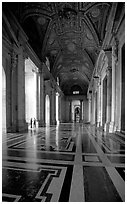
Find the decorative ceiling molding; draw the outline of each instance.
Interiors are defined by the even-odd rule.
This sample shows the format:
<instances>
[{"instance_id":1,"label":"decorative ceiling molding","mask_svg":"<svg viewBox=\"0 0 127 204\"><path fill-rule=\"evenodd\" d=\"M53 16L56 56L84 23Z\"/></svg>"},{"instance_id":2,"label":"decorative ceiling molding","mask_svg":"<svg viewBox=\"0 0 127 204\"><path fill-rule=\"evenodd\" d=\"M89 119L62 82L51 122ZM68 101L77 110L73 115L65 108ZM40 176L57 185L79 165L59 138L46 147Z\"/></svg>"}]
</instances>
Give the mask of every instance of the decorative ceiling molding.
<instances>
[{"instance_id":1,"label":"decorative ceiling molding","mask_svg":"<svg viewBox=\"0 0 127 204\"><path fill-rule=\"evenodd\" d=\"M40 2L42 3L36 2L24 2L22 5L22 9L21 13L22 12L20 21L23 22L29 17L36 15L41 15L39 16L43 15L43 16L45 15L46 17L51 19L51 18L55 13L53 5L53 3L43 2L45 3ZM48 4L52 5L52 9L46 9L46 6L43 5L47 5Z\"/></svg>"}]
</instances>

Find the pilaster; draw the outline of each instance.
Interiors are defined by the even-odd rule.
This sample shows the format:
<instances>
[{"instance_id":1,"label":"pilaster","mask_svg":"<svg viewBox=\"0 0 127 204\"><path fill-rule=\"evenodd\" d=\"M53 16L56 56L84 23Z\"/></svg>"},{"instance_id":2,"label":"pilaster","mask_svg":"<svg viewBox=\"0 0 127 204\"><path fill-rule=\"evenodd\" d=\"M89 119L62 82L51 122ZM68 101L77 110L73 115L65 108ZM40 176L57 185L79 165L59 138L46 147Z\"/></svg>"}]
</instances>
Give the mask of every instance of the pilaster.
<instances>
[{"instance_id":1,"label":"pilaster","mask_svg":"<svg viewBox=\"0 0 127 204\"><path fill-rule=\"evenodd\" d=\"M51 91L51 97L49 98L51 98L50 102L51 100L50 107L50 114L51 112L50 123L52 125L56 125L56 112L55 114L56 109L55 104L56 106L55 101L55 93L54 86Z\"/></svg>"},{"instance_id":2,"label":"pilaster","mask_svg":"<svg viewBox=\"0 0 127 204\"><path fill-rule=\"evenodd\" d=\"M111 133L115 131L115 114L116 98L116 72L115 74L116 70L116 64L118 61L118 41L116 41L115 38L113 43L112 50L112 103L110 104L112 104L111 108L112 106L111 115L111 120L109 128L109 132Z\"/></svg>"},{"instance_id":3,"label":"pilaster","mask_svg":"<svg viewBox=\"0 0 127 204\"><path fill-rule=\"evenodd\" d=\"M45 100L44 85L44 78L43 67L43 63L42 66L39 72L40 78L40 111L39 124L40 128L41 127L45 125L45 113L44 109L45 105Z\"/></svg>"},{"instance_id":4,"label":"pilaster","mask_svg":"<svg viewBox=\"0 0 127 204\"><path fill-rule=\"evenodd\" d=\"M18 122L17 120L18 124L18 128L17 126L18 131L26 131L28 128L28 126L25 119L25 52L22 46L21 45L18 51L18 61L17 78L17 98L18 96L17 105L17 111L18 117L17 115Z\"/></svg>"},{"instance_id":5,"label":"pilaster","mask_svg":"<svg viewBox=\"0 0 127 204\"><path fill-rule=\"evenodd\" d=\"M83 100L80 100L80 122L82 122L82 112Z\"/></svg>"},{"instance_id":6,"label":"pilaster","mask_svg":"<svg viewBox=\"0 0 127 204\"><path fill-rule=\"evenodd\" d=\"M72 100L70 100L69 103L69 122L72 122Z\"/></svg>"},{"instance_id":7,"label":"pilaster","mask_svg":"<svg viewBox=\"0 0 127 204\"><path fill-rule=\"evenodd\" d=\"M7 132L16 132L17 130L17 68L18 60L18 56L14 51L13 49L11 56L11 108L10 106L11 110L11 125L7 130Z\"/></svg>"},{"instance_id":8,"label":"pilaster","mask_svg":"<svg viewBox=\"0 0 127 204\"><path fill-rule=\"evenodd\" d=\"M107 67L106 74L107 72L107 107L106 118L105 131L108 132L109 132L109 127L111 120L111 106L112 92L112 68L111 67Z\"/></svg>"}]
</instances>

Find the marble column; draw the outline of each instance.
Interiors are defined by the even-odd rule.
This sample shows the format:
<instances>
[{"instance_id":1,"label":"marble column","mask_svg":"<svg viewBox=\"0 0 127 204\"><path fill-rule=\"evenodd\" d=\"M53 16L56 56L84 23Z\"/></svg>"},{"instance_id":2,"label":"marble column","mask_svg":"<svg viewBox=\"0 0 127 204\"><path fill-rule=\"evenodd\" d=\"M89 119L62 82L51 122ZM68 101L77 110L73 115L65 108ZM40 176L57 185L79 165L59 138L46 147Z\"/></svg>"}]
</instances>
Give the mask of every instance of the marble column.
<instances>
[{"instance_id":1,"label":"marble column","mask_svg":"<svg viewBox=\"0 0 127 204\"><path fill-rule=\"evenodd\" d=\"M54 125L56 125L57 124L56 119L56 90L54 88L54 96L53 94L54 100L54 109L53 107L54 111Z\"/></svg>"},{"instance_id":2,"label":"marble column","mask_svg":"<svg viewBox=\"0 0 127 204\"><path fill-rule=\"evenodd\" d=\"M116 53L115 49L116 51L116 46L112 46L112 95L111 110L111 120L109 128L109 132L111 133L114 132L114 128L115 122L114 124L115 120L115 107L116 101L115 103L116 98L115 91L116 84L115 77L116 77L115 74L116 64L117 58Z\"/></svg>"},{"instance_id":3,"label":"marble column","mask_svg":"<svg viewBox=\"0 0 127 204\"><path fill-rule=\"evenodd\" d=\"M89 94L89 122L91 122L91 94Z\"/></svg>"},{"instance_id":4,"label":"marble column","mask_svg":"<svg viewBox=\"0 0 127 204\"><path fill-rule=\"evenodd\" d=\"M11 93L12 95L12 68L11 59L11 55L9 52L7 60L6 58L4 59L6 59L4 67L5 65L6 67L6 71L7 69L6 74L6 128L7 132L10 132L11 131L12 121L12 100L11 95L12 97ZM3 63L3 57L2 59L2 65Z\"/></svg>"},{"instance_id":5,"label":"marble column","mask_svg":"<svg viewBox=\"0 0 127 204\"><path fill-rule=\"evenodd\" d=\"M82 106L83 102L84 101L80 100L80 122L82 122Z\"/></svg>"},{"instance_id":6,"label":"marble column","mask_svg":"<svg viewBox=\"0 0 127 204\"><path fill-rule=\"evenodd\" d=\"M18 60L18 56L13 50L11 57L11 125L9 129L6 131L10 132L14 132L18 131L17 122L17 74Z\"/></svg>"},{"instance_id":7,"label":"marble column","mask_svg":"<svg viewBox=\"0 0 127 204\"><path fill-rule=\"evenodd\" d=\"M70 100L69 106L70 104L69 111L69 122L72 122L72 101Z\"/></svg>"},{"instance_id":8,"label":"marble column","mask_svg":"<svg viewBox=\"0 0 127 204\"><path fill-rule=\"evenodd\" d=\"M107 106L106 121L106 127L105 131L109 132L107 131L109 131L109 127L111 120L111 104L112 90L112 71L111 67L108 67L106 73L107 71Z\"/></svg>"},{"instance_id":9,"label":"marble column","mask_svg":"<svg viewBox=\"0 0 127 204\"><path fill-rule=\"evenodd\" d=\"M92 95L92 109L91 120L91 124L95 124L95 94L93 90Z\"/></svg>"},{"instance_id":10,"label":"marble column","mask_svg":"<svg viewBox=\"0 0 127 204\"><path fill-rule=\"evenodd\" d=\"M105 76L105 78L103 80L103 107L102 112L103 110L102 119L102 125L105 131L105 127L107 112L107 76Z\"/></svg>"},{"instance_id":11,"label":"marble column","mask_svg":"<svg viewBox=\"0 0 127 204\"><path fill-rule=\"evenodd\" d=\"M60 123L61 121L61 95L59 95L58 100L58 119Z\"/></svg>"},{"instance_id":12,"label":"marble column","mask_svg":"<svg viewBox=\"0 0 127 204\"><path fill-rule=\"evenodd\" d=\"M50 102L51 100L50 107L50 114L51 112L50 123L51 125L55 125L56 123L56 119L55 114L56 116L55 110L56 112L56 108L55 104L56 106L55 101L55 92L53 88L51 91L51 97L49 98L51 98Z\"/></svg>"},{"instance_id":13,"label":"marble column","mask_svg":"<svg viewBox=\"0 0 127 204\"><path fill-rule=\"evenodd\" d=\"M37 122L39 122L40 116L40 100L39 93L40 95L39 91L40 87L39 86L39 72L36 72L36 118Z\"/></svg>"},{"instance_id":14,"label":"marble column","mask_svg":"<svg viewBox=\"0 0 127 204\"><path fill-rule=\"evenodd\" d=\"M97 127L100 127L101 123L101 81L99 78L98 85L98 92L97 105Z\"/></svg>"},{"instance_id":15,"label":"marble column","mask_svg":"<svg viewBox=\"0 0 127 204\"><path fill-rule=\"evenodd\" d=\"M61 119L60 114L60 107L61 109L60 104L60 98L61 96L59 94L58 101L58 118L59 122L61 122L60 119Z\"/></svg>"},{"instance_id":16,"label":"marble column","mask_svg":"<svg viewBox=\"0 0 127 204\"><path fill-rule=\"evenodd\" d=\"M39 73L40 73L40 115L39 126L41 127L45 125L45 114L44 109L45 105L45 101L44 86L44 77L43 68L43 64L41 68L41 69Z\"/></svg>"},{"instance_id":17,"label":"marble column","mask_svg":"<svg viewBox=\"0 0 127 204\"><path fill-rule=\"evenodd\" d=\"M18 95L17 106L18 121L18 131L24 131L28 129L28 124L26 124L25 115L25 53L22 46L19 49L18 57L18 61L17 78L17 97Z\"/></svg>"}]
</instances>

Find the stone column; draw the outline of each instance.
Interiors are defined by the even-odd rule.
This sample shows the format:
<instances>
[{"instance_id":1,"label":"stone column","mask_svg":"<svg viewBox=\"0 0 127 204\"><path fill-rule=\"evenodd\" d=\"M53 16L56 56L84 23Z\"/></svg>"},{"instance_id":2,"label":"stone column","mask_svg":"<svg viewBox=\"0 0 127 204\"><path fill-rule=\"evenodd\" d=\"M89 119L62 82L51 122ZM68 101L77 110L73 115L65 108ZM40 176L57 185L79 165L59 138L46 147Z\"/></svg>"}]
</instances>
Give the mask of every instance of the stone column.
<instances>
[{"instance_id":1,"label":"stone column","mask_svg":"<svg viewBox=\"0 0 127 204\"><path fill-rule=\"evenodd\" d=\"M39 90L39 72L36 72L36 118L37 122L39 122L40 116L40 103Z\"/></svg>"},{"instance_id":2,"label":"stone column","mask_svg":"<svg viewBox=\"0 0 127 204\"><path fill-rule=\"evenodd\" d=\"M56 117L55 109L56 111L56 107L55 104L56 106L55 101L55 92L53 88L51 91L51 97L49 98L51 98L50 102L51 100L50 107L50 111L51 115L50 120L51 125L55 125L56 123L56 119L55 115Z\"/></svg>"},{"instance_id":3,"label":"stone column","mask_svg":"<svg viewBox=\"0 0 127 204\"><path fill-rule=\"evenodd\" d=\"M82 105L83 101L81 99L80 101L80 122L82 122Z\"/></svg>"},{"instance_id":4,"label":"stone column","mask_svg":"<svg viewBox=\"0 0 127 204\"><path fill-rule=\"evenodd\" d=\"M70 104L69 111L69 122L72 122L72 101L70 99L70 103L69 106Z\"/></svg>"},{"instance_id":5,"label":"stone column","mask_svg":"<svg viewBox=\"0 0 127 204\"><path fill-rule=\"evenodd\" d=\"M8 132L14 132L18 131L17 122L17 116L18 118L17 111L17 96L18 98L17 93L17 72L18 60L18 56L13 50L11 57L11 126L9 130L8 128Z\"/></svg>"},{"instance_id":6,"label":"stone column","mask_svg":"<svg viewBox=\"0 0 127 204\"><path fill-rule=\"evenodd\" d=\"M116 78L115 74L116 64L117 58L116 51L116 47L114 44L112 47L112 96L111 109L112 107L111 114L111 120L109 130L110 133L114 132L114 128L115 122L114 124L115 120L115 102L116 98L115 89L116 85L115 76Z\"/></svg>"},{"instance_id":7,"label":"stone column","mask_svg":"<svg viewBox=\"0 0 127 204\"><path fill-rule=\"evenodd\" d=\"M109 127L111 120L111 105L112 91L112 71L111 67L108 67L106 73L107 71L107 106L106 121L106 127L105 131L109 131Z\"/></svg>"},{"instance_id":8,"label":"stone column","mask_svg":"<svg viewBox=\"0 0 127 204\"><path fill-rule=\"evenodd\" d=\"M93 90L92 95L92 102L91 100L92 104L91 108L92 107L91 117L92 116L91 120L91 124L95 124L95 92Z\"/></svg>"},{"instance_id":9,"label":"stone column","mask_svg":"<svg viewBox=\"0 0 127 204\"><path fill-rule=\"evenodd\" d=\"M58 114L59 122L61 123L62 122L61 117L61 110L62 112L61 105L61 97L63 96L59 95L58 104Z\"/></svg>"},{"instance_id":10,"label":"stone column","mask_svg":"<svg viewBox=\"0 0 127 204\"><path fill-rule=\"evenodd\" d=\"M24 131L28 129L28 125L26 124L25 115L25 54L23 50L23 47L20 47L18 57L18 68L17 81L18 85L17 83L18 100L17 103L18 101L17 107L18 105L18 131Z\"/></svg>"},{"instance_id":11,"label":"stone column","mask_svg":"<svg viewBox=\"0 0 127 204\"><path fill-rule=\"evenodd\" d=\"M45 125L45 114L44 109L45 105L45 101L44 86L44 77L43 68L43 64L41 68L41 69L39 73L40 73L40 115L39 126L41 127Z\"/></svg>"},{"instance_id":12,"label":"stone column","mask_svg":"<svg viewBox=\"0 0 127 204\"><path fill-rule=\"evenodd\" d=\"M102 114L103 112L102 117L102 125L105 131L106 128L105 128L107 113L107 76L105 76L105 78L103 80L103 107L102 112L103 110Z\"/></svg>"},{"instance_id":13,"label":"stone column","mask_svg":"<svg viewBox=\"0 0 127 204\"><path fill-rule=\"evenodd\" d=\"M101 123L101 81L99 78L98 85L98 93L97 106L97 127L100 127Z\"/></svg>"},{"instance_id":14,"label":"stone column","mask_svg":"<svg viewBox=\"0 0 127 204\"><path fill-rule=\"evenodd\" d=\"M54 125L56 125L56 90L54 88Z\"/></svg>"},{"instance_id":15,"label":"stone column","mask_svg":"<svg viewBox=\"0 0 127 204\"><path fill-rule=\"evenodd\" d=\"M91 124L91 94L89 94L89 121Z\"/></svg>"}]
</instances>

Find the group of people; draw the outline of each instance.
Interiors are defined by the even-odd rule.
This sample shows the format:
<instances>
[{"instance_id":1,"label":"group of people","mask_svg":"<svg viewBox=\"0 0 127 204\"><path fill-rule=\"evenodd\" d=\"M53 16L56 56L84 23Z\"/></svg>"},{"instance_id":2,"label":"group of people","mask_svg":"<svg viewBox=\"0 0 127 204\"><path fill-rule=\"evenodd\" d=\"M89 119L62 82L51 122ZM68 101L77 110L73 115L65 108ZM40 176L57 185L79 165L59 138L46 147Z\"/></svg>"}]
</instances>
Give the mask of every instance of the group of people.
<instances>
[{"instance_id":1,"label":"group of people","mask_svg":"<svg viewBox=\"0 0 127 204\"><path fill-rule=\"evenodd\" d=\"M36 119L34 118L33 120L31 117L30 122L30 127L33 128L33 127L36 128Z\"/></svg>"}]
</instances>

